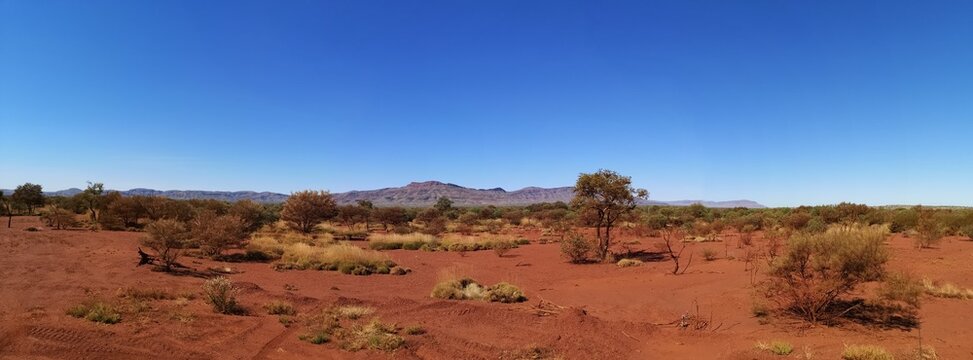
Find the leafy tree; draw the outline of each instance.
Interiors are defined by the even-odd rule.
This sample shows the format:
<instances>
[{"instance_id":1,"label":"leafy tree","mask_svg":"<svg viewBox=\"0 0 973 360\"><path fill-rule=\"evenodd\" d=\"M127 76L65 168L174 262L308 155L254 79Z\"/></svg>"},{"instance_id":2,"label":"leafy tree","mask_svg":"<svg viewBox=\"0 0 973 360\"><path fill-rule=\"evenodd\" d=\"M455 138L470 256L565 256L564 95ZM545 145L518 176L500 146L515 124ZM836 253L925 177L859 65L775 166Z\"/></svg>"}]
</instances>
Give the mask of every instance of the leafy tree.
<instances>
[{"instance_id":1,"label":"leafy tree","mask_svg":"<svg viewBox=\"0 0 973 360\"><path fill-rule=\"evenodd\" d=\"M180 221L168 219L163 219L152 223L146 227L147 236L142 239L141 243L154 251L161 262L165 271L171 271L172 267L181 255L182 249L186 247L190 234L185 225Z\"/></svg>"},{"instance_id":2,"label":"leafy tree","mask_svg":"<svg viewBox=\"0 0 973 360\"><path fill-rule=\"evenodd\" d=\"M366 232L369 230L372 211L374 210L374 205L371 201L367 200L358 200L357 205L361 208L364 215L365 227Z\"/></svg>"},{"instance_id":3,"label":"leafy tree","mask_svg":"<svg viewBox=\"0 0 973 360\"><path fill-rule=\"evenodd\" d=\"M291 227L304 233L310 233L316 225L326 220L334 218L338 212L337 206L331 195L326 191L316 191L308 190L292 194L285 203L281 212L281 218L289 223Z\"/></svg>"},{"instance_id":4,"label":"leafy tree","mask_svg":"<svg viewBox=\"0 0 973 360\"><path fill-rule=\"evenodd\" d=\"M357 224L367 221L368 212L363 208L356 205L343 205L338 207L337 216L337 220L340 221L344 226L353 227Z\"/></svg>"},{"instance_id":5,"label":"leafy tree","mask_svg":"<svg viewBox=\"0 0 973 360\"><path fill-rule=\"evenodd\" d=\"M265 225L275 221L275 216L266 207L251 200L246 199L235 202L231 205L228 211L228 215L233 215L239 217L245 225L245 230L247 234L253 233Z\"/></svg>"},{"instance_id":6,"label":"leafy tree","mask_svg":"<svg viewBox=\"0 0 973 360\"><path fill-rule=\"evenodd\" d=\"M12 224L12 219L13 213L11 204L12 200L8 197L5 197L3 192L0 190L0 208L8 218L8 228L10 228Z\"/></svg>"},{"instance_id":7,"label":"leafy tree","mask_svg":"<svg viewBox=\"0 0 973 360\"><path fill-rule=\"evenodd\" d=\"M647 198L648 192L643 189L636 189L631 186L631 178L609 170L601 170L591 174L579 174L574 190L575 196L572 201L572 206L589 215L595 225L598 242L597 253L602 260L608 260L611 241L611 230L616 220L636 208L637 200ZM603 235L601 228L606 229Z\"/></svg>"},{"instance_id":8,"label":"leafy tree","mask_svg":"<svg viewBox=\"0 0 973 360\"><path fill-rule=\"evenodd\" d=\"M45 198L43 194L42 186L37 184L26 183L16 188L11 196L11 200L15 203L20 205L26 208L29 215L33 215L35 208L43 206L45 202Z\"/></svg>"},{"instance_id":9,"label":"leafy tree","mask_svg":"<svg viewBox=\"0 0 973 360\"><path fill-rule=\"evenodd\" d=\"M439 197L434 207L435 209L444 214L452 210L453 201L447 197Z\"/></svg>"},{"instance_id":10,"label":"leafy tree","mask_svg":"<svg viewBox=\"0 0 973 360\"><path fill-rule=\"evenodd\" d=\"M231 246L239 244L245 239L247 235L245 222L239 217L234 215L217 215L214 211L201 211L194 220L192 224L191 237L199 243L204 254L215 257L221 254L226 249Z\"/></svg>"},{"instance_id":11,"label":"leafy tree","mask_svg":"<svg viewBox=\"0 0 973 360\"><path fill-rule=\"evenodd\" d=\"M99 209L103 206L104 200L102 196L104 192L104 185L101 183L94 183L88 182L86 189L79 194L84 206L90 213L91 220L94 222L98 222L98 214L97 209Z\"/></svg>"},{"instance_id":12,"label":"leafy tree","mask_svg":"<svg viewBox=\"0 0 973 360\"><path fill-rule=\"evenodd\" d=\"M409 216L407 211L400 207L388 207L386 208L376 208L372 213L372 214L376 221L383 225L382 226L384 231L388 232L390 224L393 227L405 224L409 222Z\"/></svg>"}]
</instances>

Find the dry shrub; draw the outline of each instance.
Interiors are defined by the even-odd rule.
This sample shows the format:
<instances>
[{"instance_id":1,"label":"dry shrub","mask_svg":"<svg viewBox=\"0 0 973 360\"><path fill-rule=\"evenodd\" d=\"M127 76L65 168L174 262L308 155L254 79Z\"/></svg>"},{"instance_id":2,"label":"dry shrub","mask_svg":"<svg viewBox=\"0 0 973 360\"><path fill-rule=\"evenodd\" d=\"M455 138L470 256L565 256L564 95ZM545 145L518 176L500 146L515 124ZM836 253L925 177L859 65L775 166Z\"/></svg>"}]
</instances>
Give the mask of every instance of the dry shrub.
<instances>
[{"instance_id":1,"label":"dry shrub","mask_svg":"<svg viewBox=\"0 0 973 360\"><path fill-rule=\"evenodd\" d=\"M503 241L496 243L493 248L494 251L498 257L502 257L512 249L515 245L512 243L504 241Z\"/></svg>"},{"instance_id":2,"label":"dry shrub","mask_svg":"<svg viewBox=\"0 0 973 360\"><path fill-rule=\"evenodd\" d=\"M793 346L789 343L784 341L776 340L769 343L759 342L755 345L755 348L762 351L766 351L780 356L785 356L791 354L793 351Z\"/></svg>"},{"instance_id":3,"label":"dry shrub","mask_svg":"<svg viewBox=\"0 0 973 360\"><path fill-rule=\"evenodd\" d=\"M840 315L848 309L835 309L839 299L853 291L859 284L880 279L884 274L884 268L890 254L883 244L889 233L886 227L843 226L832 228L822 234L799 233L791 237L786 253L771 263L770 280L767 295L785 309L813 323Z\"/></svg>"},{"instance_id":4,"label":"dry shrub","mask_svg":"<svg viewBox=\"0 0 973 360\"><path fill-rule=\"evenodd\" d=\"M587 261L589 256L594 249L594 245L579 234L575 234L561 241L560 248L562 255L567 258L571 263L583 263Z\"/></svg>"},{"instance_id":5,"label":"dry shrub","mask_svg":"<svg viewBox=\"0 0 973 360\"><path fill-rule=\"evenodd\" d=\"M296 310L292 304L284 301L274 300L264 305L264 307L270 315L280 315L293 316L297 314Z\"/></svg>"},{"instance_id":6,"label":"dry shrub","mask_svg":"<svg viewBox=\"0 0 973 360\"><path fill-rule=\"evenodd\" d=\"M226 314L241 314L243 309L239 307L236 297L239 293L240 289L236 288L228 278L221 276L206 281L202 287L204 297L207 302L212 305L215 312Z\"/></svg>"},{"instance_id":7,"label":"dry shrub","mask_svg":"<svg viewBox=\"0 0 973 360\"><path fill-rule=\"evenodd\" d=\"M909 306L918 308L920 305L921 296L925 290L923 284L908 274L902 273L890 273L885 278L879 290L879 295L881 299L894 302L903 303Z\"/></svg>"},{"instance_id":8,"label":"dry shrub","mask_svg":"<svg viewBox=\"0 0 973 360\"><path fill-rule=\"evenodd\" d=\"M446 280L437 283L432 292L431 297L440 299L459 300L487 300L492 302L511 303L527 301L527 299L522 290L515 286L505 282L501 282L489 287L484 287L472 279L464 278Z\"/></svg>"},{"instance_id":9,"label":"dry shrub","mask_svg":"<svg viewBox=\"0 0 973 360\"><path fill-rule=\"evenodd\" d=\"M435 236L427 234L420 233L398 234L392 233L390 234L376 234L369 237L369 248L376 250L390 250L395 249L418 250L424 245L437 246L439 241Z\"/></svg>"},{"instance_id":10,"label":"dry shrub","mask_svg":"<svg viewBox=\"0 0 973 360\"><path fill-rule=\"evenodd\" d=\"M925 293L935 297L943 298L962 299L973 299L973 289L962 288L951 283L942 283L934 282L928 279L922 279L922 286Z\"/></svg>"},{"instance_id":11,"label":"dry shrub","mask_svg":"<svg viewBox=\"0 0 973 360\"><path fill-rule=\"evenodd\" d=\"M644 263L640 260L636 259L631 259L625 258L627 259L621 259L615 264L619 267L631 267L640 266Z\"/></svg>"},{"instance_id":12,"label":"dry shrub","mask_svg":"<svg viewBox=\"0 0 973 360\"><path fill-rule=\"evenodd\" d=\"M143 301L166 300L172 300L176 298L172 293L164 289L133 287L129 287L119 292L119 297L136 300Z\"/></svg>"},{"instance_id":13,"label":"dry shrub","mask_svg":"<svg viewBox=\"0 0 973 360\"><path fill-rule=\"evenodd\" d=\"M121 321L121 315L115 306L105 302L99 301L89 301L70 308L67 312L68 315L78 318L83 318L90 321L108 324L115 324Z\"/></svg>"},{"instance_id":14,"label":"dry shrub","mask_svg":"<svg viewBox=\"0 0 973 360\"><path fill-rule=\"evenodd\" d=\"M375 311L375 309L371 307L359 305L344 305L333 309L333 312L340 317L353 320L357 319L373 314Z\"/></svg>"},{"instance_id":15,"label":"dry shrub","mask_svg":"<svg viewBox=\"0 0 973 360\"><path fill-rule=\"evenodd\" d=\"M214 212L208 211L204 211L197 215L192 224L192 229L191 233L193 240L199 243L203 253L209 256L215 256L219 255L228 247L237 245L242 242L247 235L246 230L247 226L240 217L233 215L218 215Z\"/></svg>"},{"instance_id":16,"label":"dry shrub","mask_svg":"<svg viewBox=\"0 0 973 360\"><path fill-rule=\"evenodd\" d=\"M842 360L892 360L894 359L893 355L882 347L870 345L852 345L850 346L846 346L841 356Z\"/></svg>"},{"instance_id":17,"label":"dry shrub","mask_svg":"<svg viewBox=\"0 0 973 360\"><path fill-rule=\"evenodd\" d=\"M512 248L518 247L514 239L506 236L489 236L483 237L449 234L443 238L439 248L449 251L458 251L456 252L470 251L487 250L496 248L498 246L508 246Z\"/></svg>"},{"instance_id":18,"label":"dry shrub","mask_svg":"<svg viewBox=\"0 0 973 360\"><path fill-rule=\"evenodd\" d=\"M713 261L717 259L718 257L718 251L711 249L707 248L702 250L702 255L705 261Z\"/></svg>"},{"instance_id":19,"label":"dry shrub","mask_svg":"<svg viewBox=\"0 0 973 360\"><path fill-rule=\"evenodd\" d=\"M75 214L71 211L54 206L45 213L41 215L41 219L49 226L59 230L77 226L78 222L76 220Z\"/></svg>"},{"instance_id":20,"label":"dry shrub","mask_svg":"<svg viewBox=\"0 0 973 360\"><path fill-rule=\"evenodd\" d=\"M350 332L346 335L341 347L346 350L353 351L368 349L386 351L392 351L404 345L404 339L396 334L397 330L394 325L383 323L376 318L367 324L353 326Z\"/></svg>"},{"instance_id":21,"label":"dry shrub","mask_svg":"<svg viewBox=\"0 0 973 360\"><path fill-rule=\"evenodd\" d=\"M299 269L336 270L346 274L369 275L373 273L388 274L395 264L387 255L377 251L367 250L348 244L340 244L324 246L313 246L302 243L296 243L285 248L280 260L276 266L280 269Z\"/></svg>"},{"instance_id":22,"label":"dry shrub","mask_svg":"<svg viewBox=\"0 0 973 360\"><path fill-rule=\"evenodd\" d=\"M156 257L162 262L162 266L165 271L170 271L180 256L183 248L186 247L189 233L183 223L175 220L163 219L149 224L146 228L147 236L141 240L141 244L151 249L156 253Z\"/></svg>"},{"instance_id":23,"label":"dry shrub","mask_svg":"<svg viewBox=\"0 0 973 360\"><path fill-rule=\"evenodd\" d=\"M414 325L407 327L404 329L404 333L408 335L422 335L426 333L426 330L420 325Z\"/></svg>"}]
</instances>

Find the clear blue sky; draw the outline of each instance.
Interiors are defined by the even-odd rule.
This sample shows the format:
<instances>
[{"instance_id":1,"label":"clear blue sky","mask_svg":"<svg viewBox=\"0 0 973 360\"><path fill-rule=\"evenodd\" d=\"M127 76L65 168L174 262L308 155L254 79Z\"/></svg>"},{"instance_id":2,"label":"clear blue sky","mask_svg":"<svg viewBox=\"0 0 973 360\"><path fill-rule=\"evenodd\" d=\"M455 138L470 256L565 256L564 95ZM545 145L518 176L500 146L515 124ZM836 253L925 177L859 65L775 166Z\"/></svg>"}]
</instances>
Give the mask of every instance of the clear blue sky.
<instances>
[{"instance_id":1,"label":"clear blue sky","mask_svg":"<svg viewBox=\"0 0 973 360\"><path fill-rule=\"evenodd\" d=\"M83 186L88 179L116 188L295 191L308 188L338 191L398 186L414 181L434 179L474 187L571 186L578 173L608 168L630 176L655 199L750 199L774 206L852 201L873 204L911 203L973 205L973 2L967 1L555 1L62 1L0 0L0 189L31 181L51 190Z\"/></svg>"}]
</instances>

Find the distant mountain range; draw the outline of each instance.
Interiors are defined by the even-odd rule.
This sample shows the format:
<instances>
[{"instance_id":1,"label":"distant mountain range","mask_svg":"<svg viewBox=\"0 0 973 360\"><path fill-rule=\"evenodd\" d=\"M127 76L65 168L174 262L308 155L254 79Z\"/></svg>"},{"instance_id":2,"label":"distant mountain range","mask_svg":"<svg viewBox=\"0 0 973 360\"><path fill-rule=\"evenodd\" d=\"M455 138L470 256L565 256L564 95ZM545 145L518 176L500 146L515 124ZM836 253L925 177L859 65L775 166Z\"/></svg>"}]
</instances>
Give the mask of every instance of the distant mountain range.
<instances>
[{"instance_id":1,"label":"distant mountain range","mask_svg":"<svg viewBox=\"0 0 973 360\"><path fill-rule=\"evenodd\" d=\"M454 184L432 181L414 182L402 187L386 188L374 190L354 191L332 194L339 204L348 204L367 199L377 206L396 206L415 207L432 205L441 197L450 198L456 206L479 206L492 205L501 206L524 205L546 202L570 202L574 194L573 187L561 187L551 188L529 187L514 191L507 191L502 188L484 189L467 188ZM213 199L233 202L246 199L264 203L275 203L285 201L289 195L270 192L239 191L233 192L223 191L171 190L164 191L138 188L119 192L124 196L160 196L179 200L198 199ZM707 207L718 208L746 207L751 208L764 208L765 206L750 200L715 201L693 200L665 201L646 200L639 203L646 205L662 205L685 206L699 203ZM72 188L65 190L44 193L50 196L73 196L83 190ZM1 190L8 195L12 190Z\"/></svg>"}]
</instances>

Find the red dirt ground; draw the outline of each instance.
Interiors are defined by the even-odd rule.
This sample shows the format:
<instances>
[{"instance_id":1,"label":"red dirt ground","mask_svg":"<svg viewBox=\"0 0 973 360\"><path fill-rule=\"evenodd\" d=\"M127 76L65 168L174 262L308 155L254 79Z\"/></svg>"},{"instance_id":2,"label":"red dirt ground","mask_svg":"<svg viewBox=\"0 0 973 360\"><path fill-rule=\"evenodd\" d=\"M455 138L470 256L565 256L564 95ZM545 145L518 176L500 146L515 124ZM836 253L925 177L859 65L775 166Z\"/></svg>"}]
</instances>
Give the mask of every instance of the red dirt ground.
<instances>
[{"instance_id":1,"label":"red dirt ground","mask_svg":"<svg viewBox=\"0 0 973 360\"><path fill-rule=\"evenodd\" d=\"M204 277L160 273L137 265L135 252L140 232L24 231L29 226L42 227L36 218L18 217L12 229L0 229L0 359L232 359L243 358L280 359L311 358L358 359L514 359L532 347L543 348L564 359L771 359L776 357L753 349L757 341L786 340L796 347L792 359L810 352L813 359L836 359L846 344L876 344L895 352L909 351L919 341L918 331L883 330L853 325L809 328L794 320L776 319L765 325L751 315L752 292L744 261L724 259L724 243L697 244L719 250L720 258L707 263L698 254L687 274L671 276L669 261L648 262L642 267L620 268L612 264L571 265L561 259L558 244L533 244L514 249L502 259L490 251L459 253L396 250L389 252L394 261L413 270L412 274L359 276L322 271L275 271L266 263L224 263L183 257L182 264L199 270L227 266L239 272L229 277L244 289L240 301L251 313L245 316L216 315L198 296L190 301L154 300L116 325L98 324L66 315L65 310L90 298L107 299L129 307L116 294L127 287L163 288L173 293L198 293ZM373 351L346 352L333 344L315 345L297 339L304 329L300 324L285 328L275 316L266 315L261 306L273 299L289 300L303 313L313 313L337 304L359 303L377 308L376 316L404 327L418 323L429 332L422 335L404 335L407 345L392 353ZM937 249L915 250L910 240L897 235L889 241L894 253L890 268L973 288L973 242L950 238ZM973 359L973 300L926 298L921 311L923 343L934 347L943 359ZM531 300L520 304L436 300L428 296L443 271L469 276L486 285L505 280L523 288ZM712 318L716 331L684 331L670 324L698 307L701 314ZM563 307L556 315L539 316L535 308L542 299ZM659 239L641 238L635 249L652 249ZM541 233L529 230L523 235L535 241ZM619 241L635 240L633 235L621 234ZM727 235L727 241L735 246L735 236ZM730 245L730 256L739 251Z\"/></svg>"}]
</instances>

